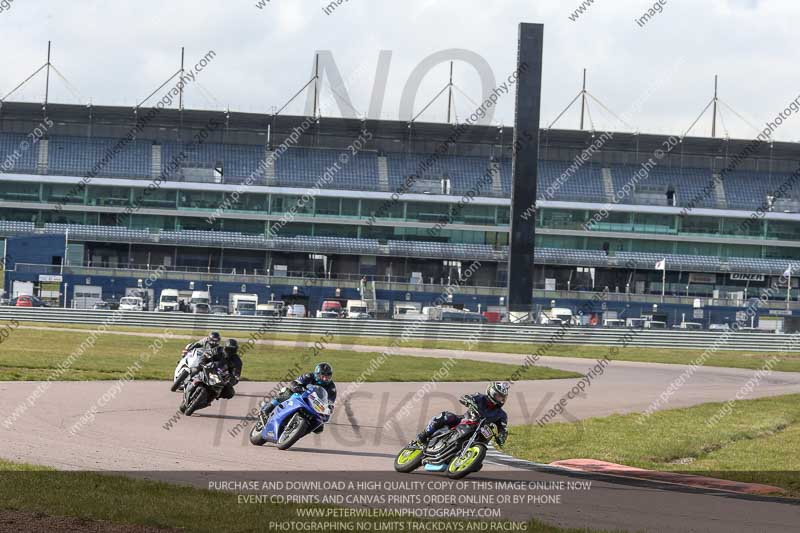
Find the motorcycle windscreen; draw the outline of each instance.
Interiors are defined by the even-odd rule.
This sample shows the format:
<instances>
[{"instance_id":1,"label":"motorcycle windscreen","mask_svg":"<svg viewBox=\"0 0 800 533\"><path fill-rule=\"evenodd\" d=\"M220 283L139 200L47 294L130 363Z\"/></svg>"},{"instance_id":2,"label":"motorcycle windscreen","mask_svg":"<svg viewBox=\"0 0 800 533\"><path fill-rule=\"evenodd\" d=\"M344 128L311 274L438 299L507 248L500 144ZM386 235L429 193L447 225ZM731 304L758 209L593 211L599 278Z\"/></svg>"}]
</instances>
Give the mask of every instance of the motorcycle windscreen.
<instances>
[{"instance_id":1,"label":"motorcycle windscreen","mask_svg":"<svg viewBox=\"0 0 800 533\"><path fill-rule=\"evenodd\" d=\"M317 417L321 416L324 417L330 416L331 412L329 402L329 397L326 390L322 387L318 386L309 386L307 389L309 393L307 401Z\"/></svg>"}]
</instances>

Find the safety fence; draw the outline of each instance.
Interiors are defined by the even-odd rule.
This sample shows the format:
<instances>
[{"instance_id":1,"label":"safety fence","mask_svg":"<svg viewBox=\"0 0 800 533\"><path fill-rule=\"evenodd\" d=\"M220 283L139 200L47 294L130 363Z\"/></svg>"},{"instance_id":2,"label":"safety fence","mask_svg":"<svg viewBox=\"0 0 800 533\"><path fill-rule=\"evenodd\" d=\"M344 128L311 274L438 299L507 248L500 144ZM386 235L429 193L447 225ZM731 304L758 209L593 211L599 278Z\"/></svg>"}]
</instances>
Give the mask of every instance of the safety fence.
<instances>
[{"instance_id":1,"label":"safety fence","mask_svg":"<svg viewBox=\"0 0 800 533\"><path fill-rule=\"evenodd\" d=\"M788 335L764 332L746 331L726 333L721 331L655 330L638 330L632 335L630 330L624 328L578 327L563 328L525 324L489 324L439 322L404 320L379 320L255 317L177 313L123 311L113 321L114 327L139 327L155 329L217 330L289 334L315 336L331 332L344 336L381 337L474 342L478 339L484 342L505 342L528 346L550 343L565 345L636 346L652 348L717 348L727 350L752 351L782 351L788 343ZM99 325L108 320L114 311L80 310L49 308L0 307L0 322L14 319L21 322L35 322L78 325ZM792 345L788 351L800 352L800 346Z\"/></svg>"}]
</instances>

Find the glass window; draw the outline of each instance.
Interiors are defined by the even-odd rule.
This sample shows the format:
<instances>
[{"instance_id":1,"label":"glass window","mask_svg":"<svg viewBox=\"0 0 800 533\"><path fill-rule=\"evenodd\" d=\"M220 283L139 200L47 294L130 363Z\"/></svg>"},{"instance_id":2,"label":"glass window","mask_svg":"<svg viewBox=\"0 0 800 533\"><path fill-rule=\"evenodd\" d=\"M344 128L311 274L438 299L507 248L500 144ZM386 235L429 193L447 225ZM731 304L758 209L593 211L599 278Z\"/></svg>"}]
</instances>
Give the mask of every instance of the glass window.
<instances>
[{"instance_id":1,"label":"glass window","mask_svg":"<svg viewBox=\"0 0 800 533\"><path fill-rule=\"evenodd\" d=\"M222 224L223 230L229 232L239 232L244 234L261 235L265 234L265 225L264 221L252 220L223 219Z\"/></svg>"},{"instance_id":2,"label":"glass window","mask_svg":"<svg viewBox=\"0 0 800 533\"><path fill-rule=\"evenodd\" d=\"M364 219L373 216L377 218L402 219L403 217L403 203L401 202L390 199L384 200L362 200L362 206L361 215Z\"/></svg>"},{"instance_id":3,"label":"glass window","mask_svg":"<svg viewBox=\"0 0 800 533\"><path fill-rule=\"evenodd\" d=\"M739 237L759 237L763 235L763 228L764 221L759 219L741 219L725 218L722 222L722 234Z\"/></svg>"},{"instance_id":4,"label":"glass window","mask_svg":"<svg viewBox=\"0 0 800 533\"><path fill-rule=\"evenodd\" d=\"M361 237L365 238L381 240L402 240L402 237L395 235L395 228L390 226L388 227L384 226L370 225L370 226L361 226Z\"/></svg>"},{"instance_id":5,"label":"glass window","mask_svg":"<svg viewBox=\"0 0 800 533\"><path fill-rule=\"evenodd\" d=\"M725 258L732 257L740 257L761 258L761 246L735 245L729 245L720 246L720 256Z\"/></svg>"},{"instance_id":6,"label":"glass window","mask_svg":"<svg viewBox=\"0 0 800 533\"><path fill-rule=\"evenodd\" d=\"M126 187L107 187L89 186L87 195L88 205L95 206L128 206L130 203L130 196L131 190ZM141 194L141 190L137 190L137 194Z\"/></svg>"},{"instance_id":7,"label":"glass window","mask_svg":"<svg viewBox=\"0 0 800 533\"><path fill-rule=\"evenodd\" d=\"M769 258L786 259L796 259L800 258L800 248L778 247L766 247L765 252L765 257Z\"/></svg>"},{"instance_id":8,"label":"glass window","mask_svg":"<svg viewBox=\"0 0 800 533\"><path fill-rule=\"evenodd\" d=\"M84 200L85 187L82 187L78 184L44 184L43 189L43 195L46 202L57 204L82 204Z\"/></svg>"},{"instance_id":9,"label":"glass window","mask_svg":"<svg viewBox=\"0 0 800 533\"><path fill-rule=\"evenodd\" d=\"M272 222L276 237L277 236L283 237L306 236L312 236L312 224L308 223L289 223L283 226L278 223Z\"/></svg>"},{"instance_id":10,"label":"glass window","mask_svg":"<svg viewBox=\"0 0 800 533\"><path fill-rule=\"evenodd\" d=\"M767 222L767 237L771 239L792 240L800 240L800 226L797 222L785 221L779 221L771 220Z\"/></svg>"},{"instance_id":11,"label":"glass window","mask_svg":"<svg viewBox=\"0 0 800 533\"><path fill-rule=\"evenodd\" d=\"M340 213L340 198L320 197L316 197L315 208L316 215L329 216L338 216Z\"/></svg>"},{"instance_id":12,"label":"glass window","mask_svg":"<svg viewBox=\"0 0 800 533\"><path fill-rule=\"evenodd\" d=\"M562 210L554 209L548 209L543 212L542 227L549 228L572 229L581 229L584 223L585 217L585 211Z\"/></svg>"},{"instance_id":13,"label":"glass window","mask_svg":"<svg viewBox=\"0 0 800 533\"><path fill-rule=\"evenodd\" d=\"M510 224L510 207L501 206L496 208L497 212L497 224Z\"/></svg>"},{"instance_id":14,"label":"glass window","mask_svg":"<svg viewBox=\"0 0 800 533\"><path fill-rule=\"evenodd\" d=\"M12 182L0 182L0 199L11 201L39 202L39 191L40 187L38 183Z\"/></svg>"},{"instance_id":15,"label":"glass window","mask_svg":"<svg viewBox=\"0 0 800 533\"><path fill-rule=\"evenodd\" d=\"M341 201L341 216L358 216L359 200L342 198Z\"/></svg>"},{"instance_id":16,"label":"glass window","mask_svg":"<svg viewBox=\"0 0 800 533\"><path fill-rule=\"evenodd\" d=\"M144 189L135 191L134 205L138 207L151 208L176 209L176 195L177 191L173 190L159 189Z\"/></svg>"},{"instance_id":17,"label":"glass window","mask_svg":"<svg viewBox=\"0 0 800 533\"><path fill-rule=\"evenodd\" d=\"M8 220L30 222L35 222L40 219L38 211L30 210L24 210L16 209L12 210L6 209L2 209L0 212L0 220Z\"/></svg>"},{"instance_id":18,"label":"glass window","mask_svg":"<svg viewBox=\"0 0 800 533\"><path fill-rule=\"evenodd\" d=\"M181 208L200 209L207 209L211 210L219 208L224 199L222 193L209 191L191 191L183 190L179 192L179 204Z\"/></svg>"},{"instance_id":19,"label":"glass window","mask_svg":"<svg viewBox=\"0 0 800 533\"><path fill-rule=\"evenodd\" d=\"M63 211L59 212L55 211L42 211L42 221L46 223L73 224L85 224L85 212Z\"/></svg>"},{"instance_id":20,"label":"glass window","mask_svg":"<svg viewBox=\"0 0 800 533\"><path fill-rule=\"evenodd\" d=\"M325 224L314 224L314 236L339 237L345 237L358 238L358 227L353 225Z\"/></svg>"},{"instance_id":21,"label":"glass window","mask_svg":"<svg viewBox=\"0 0 800 533\"><path fill-rule=\"evenodd\" d=\"M709 235L719 235L719 219L710 217L696 217L688 216L678 220L680 220L680 228L682 233Z\"/></svg>"},{"instance_id":22,"label":"glass window","mask_svg":"<svg viewBox=\"0 0 800 533\"><path fill-rule=\"evenodd\" d=\"M280 195L271 195L270 202L271 202L270 207L270 214L283 214L284 197Z\"/></svg>"},{"instance_id":23,"label":"glass window","mask_svg":"<svg viewBox=\"0 0 800 533\"><path fill-rule=\"evenodd\" d=\"M630 243L630 251L634 252L651 253L658 253L669 254L673 253L674 245L672 241L663 241L631 240Z\"/></svg>"},{"instance_id":24,"label":"glass window","mask_svg":"<svg viewBox=\"0 0 800 533\"><path fill-rule=\"evenodd\" d=\"M407 202L406 215L408 220L414 220L428 222L442 222L447 221L450 213L450 205L448 204L425 202Z\"/></svg>"},{"instance_id":25,"label":"glass window","mask_svg":"<svg viewBox=\"0 0 800 533\"><path fill-rule=\"evenodd\" d=\"M273 196L273 201L271 209L271 214L276 215L282 215L291 212L296 215L311 214L313 210L313 199L309 196Z\"/></svg>"},{"instance_id":26,"label":"glass window","mask_svg":"<svg viewBox=\"0 0 800 533\"><path fill-rule=\"evenodd\" d=\"M209 224L208 220L204 218L180 217L178 220L179 230L199 230L203 231L214 230L221 230L222 223L222 219L214 219L213 223Z\"/></svg>"},{"instance_id":27,"label":"glass window","mask_svg":"<svg viewBox=\"0 0 800 533\"><path fill-rule=\"evenodd\" d=\"M154 215L144 215L136 214L131 216L125 215L119 215L119 219L120 225L130 227L134 229L154 229L175 230L175 218L173 217Z\"/></svg>"},{"instance_id":28,"label":"glass window","mask_svg":"<svg viewBox=\"0 0 800 533\"><path fill-rule=\"evenodd\" d=\"M676 242L675 253L681 255L719 256L719 245L714 243L704 243L679 241Z\"/></svg>"},{"instance_id":29,"label":"glass window","mask_svg":"<svg viewBox=\"0 0 800 533\"><path fill-rule=\"evenodd\" d=\"M541 235L541 246L545 248L576 249L584 249L583 243L584 239L583 237L562 236L551 235ZM601 249L601 244L598 242L590 249ZM536 236L538 241L540 236ZM597 239L589 239L593 241Z\"/></svg>"},{"instance_id":30,"label":"glass window","mask_svg":"<svg viewBox=\"0 0 800 533\"><path fill-rule=\"evenodd\" d=\"M636 213L634 216L634 226L633 230L637 232L660 233L669 233L674 232L673 225L675 220L674 215L650 213Z\"/></svg>"},{"instance_id":31,"label":"glass window","mask_svg":"<svg viewBox=\"0 0 800 533\"><path fill-rule=\"evenodd\" d=\"M485 225L495 225L495 206L475 205L466 205L460 210L454 208L454 213L456 220L459 220L466 224Z\"/></svg>"},{"instance_id":32,"label":"glass window","mask_svg":"<svg viewBox=\"0 0 800 533\"><path fill-rule=\"evenodd\" d=\"M266 212L267 208L268 196L264 194L243 194L239 195L238 202L233 202L232 197L230 193L226 193L224 197L225 199L229 200L230 210L254 212Z\"/></svg>"}]
</instances>

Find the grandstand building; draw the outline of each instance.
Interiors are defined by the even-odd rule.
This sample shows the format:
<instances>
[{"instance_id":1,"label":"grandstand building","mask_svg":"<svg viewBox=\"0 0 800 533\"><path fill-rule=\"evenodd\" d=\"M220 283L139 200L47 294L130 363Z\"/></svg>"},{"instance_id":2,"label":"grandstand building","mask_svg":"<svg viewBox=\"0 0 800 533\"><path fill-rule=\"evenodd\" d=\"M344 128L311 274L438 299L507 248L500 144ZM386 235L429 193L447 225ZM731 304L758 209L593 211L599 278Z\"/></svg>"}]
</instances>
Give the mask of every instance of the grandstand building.
<instances>
[{"instance_id":1,"label":"grandstand building","mask_svg":"<svg viewBox=\"0 0 800 533\"><path fill-rule=\"evenodd\" d=\"M16 283L33 283L37 293L73 307L76 291L99 286L105 299L119 299L159 267L164 271L153 285L156 297L163 288L211 287L212 299L225 304L230 293L257 293L261 299L303 300L314 311L325 298L369 299L380 313L390 313L393 301L433 302L450 284L453 303L473 309L503 308L506 298L513 132L508 128L160 109L156 114L128 108L62 105L4 103L0 109L0 230L5 268L4 286L11 297ZM535 290L536 304L578 307L596 291L609 293L599 309L635 316L657 304L675 321L732 322L740 305L775 283L793 262L800 264L800 191L796 185L800 148L794 143L764 143L708 138L672 138L631 133L541 130L538 205L515 216L536 217ZM793 292L771 291L761 313L784 313L797 307L797 278L791 278ZM664 259L666 275L655 268Z\"/></svg>"}]
</instances>

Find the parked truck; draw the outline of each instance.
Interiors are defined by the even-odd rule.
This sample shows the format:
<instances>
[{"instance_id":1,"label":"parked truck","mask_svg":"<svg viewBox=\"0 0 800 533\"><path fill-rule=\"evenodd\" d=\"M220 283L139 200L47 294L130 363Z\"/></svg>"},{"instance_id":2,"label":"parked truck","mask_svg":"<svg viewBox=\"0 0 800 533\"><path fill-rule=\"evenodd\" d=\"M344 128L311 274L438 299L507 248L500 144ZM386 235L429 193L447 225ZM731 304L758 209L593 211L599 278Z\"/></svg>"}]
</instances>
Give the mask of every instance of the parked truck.
<instances>
[{"instance_id":1,"label":"parked truck","mask_svg":"<svg viewBox=\"0 0 800 533\"><path fill-rule=\"evenodd\" d=\"M425 317L424 320L445 322L470 322L479 323L486 322L486 318L479 313L468 310L445 306L427 306L422 309L422 315Z\"/></svg>"},{"instance_id":2,"label":"parked truck","mask_svg":"<svg viewBox=\"0 0 800 533\"><path fill-rule=\"evenodd\" d=\"M573 325L574 320L574 316L571 309L567 308L561 308L553 307L555 308L543 309L539 316L539 323L542 325L558 325L569 326Z\"/></svg>"},{"instance_id":3,"label":"parked truck","mask_svg":"<svg viewBox=\"0 0 800 533\"><path fill-rule=\"evenodd\" d=\"M395 303L394 308L393 319L398 320L423 320L427 318L422 315L421 309L422 307L420 303L414 302L404 302L400 303Z\"/></svg>"},{"instance_id":4,"label":"parked truck","mask_svg":"<svg viewBox=\"0 0 800 533\"><path fill-rule=\"evenodd\" d=\"M143 311L145 308L144 302L142 298L137 296L127 296L120 298L118 310L139 311Z\"/></svg>"},{"instance_id":5,"label":"parked truck","mask_svg":"<svg viewBox=\"0 0 800 533\"><path fill-rule=\"evenodd\" d=\"M242 316L255 316L258 304L258 296L255 294L246 294L236 293L229 296L229 310L231 314Z\"/></svg>"},{"instance_id":6,"label":"parked truck","mask_svg":"<svg viewBox=\"0 0 800 533\"><path fill-rule=\"evenodd\" d=\"M264 304L258 304L257 309L256 316L272 317L278 317L283 316L285 307L284 301L278 301L272 300Z\"/></svg>"},{"instance_id":7,"label":"parked truck","mask_svg":"<svg viewBox=\"0 0 800 533\"><path fill-rule=\"evenodd\" d=\"M192 291L191 298L189 304L189 311L193 313L198 312L196 307L199 303L202 306L211 306L211 299L209 291Z\"/></svg>"},{"instance_id":8,"label":"parked truck","mask_svg":"<svg viewBox=\"0 0 800 533\"><path fill-rule=\"evenodd\" d=\"M368 310L368 306L366 301L360 300L348 300L346 310L347 318L352 319L369 319L370 317Z\"/></svg>"},{"instance_id":9,"label":"parked truck","mask_svg":"<svg viewBox=\"0 0 800 533\"><path fill-rule=\"evenodd\" d=\"M163 289L160 294L159 300L158 311L163 312L176 312L180 310L179 293L178 289Z\"/></svg>"}]
</instances>

